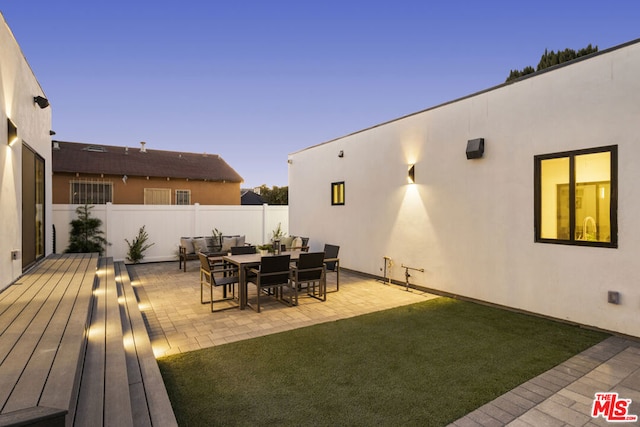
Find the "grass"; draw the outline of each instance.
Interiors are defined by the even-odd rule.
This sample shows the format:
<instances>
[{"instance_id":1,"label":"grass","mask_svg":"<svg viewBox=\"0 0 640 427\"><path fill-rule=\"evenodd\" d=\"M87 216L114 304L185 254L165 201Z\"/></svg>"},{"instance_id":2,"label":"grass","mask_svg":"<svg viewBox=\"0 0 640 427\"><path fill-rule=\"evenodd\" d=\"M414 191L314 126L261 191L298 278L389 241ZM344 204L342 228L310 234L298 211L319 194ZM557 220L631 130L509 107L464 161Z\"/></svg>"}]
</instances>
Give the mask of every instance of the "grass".
<instances>
[{"instance_id":1,"label":"grass","mask_svg":"<svg viewBox=\"0 0 640 427\"><path fill-rule=\"evenodd\" d=\"M312 425L401 425L442 426L454 421L487 402L604 339L607 335L554 321L447 298L439 298L430 301L324 324L163 358L159 364L180 426L213 425L289 426Z\"/></svg>"}]
</instances>

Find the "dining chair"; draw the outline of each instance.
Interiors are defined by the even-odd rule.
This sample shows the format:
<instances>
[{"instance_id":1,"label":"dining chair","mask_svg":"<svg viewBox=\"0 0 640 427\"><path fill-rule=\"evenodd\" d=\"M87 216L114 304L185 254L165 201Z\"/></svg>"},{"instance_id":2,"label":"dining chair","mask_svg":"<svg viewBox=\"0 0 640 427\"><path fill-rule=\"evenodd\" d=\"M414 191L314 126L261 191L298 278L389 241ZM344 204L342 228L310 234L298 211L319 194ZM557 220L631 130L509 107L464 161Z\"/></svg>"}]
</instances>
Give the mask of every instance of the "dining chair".
<instances>
[{"instance_id":1,"label":"dining chair","mask_svg":"<svg viewBox=\"0 0 640 427\"><path fill-rule=\"evenodd\" d=\"M305 253L300 254L297 265L291 267L292 279L293 284L296 289L296 296L295 303L297 306L297 291L301 289L302 285L305 284L307 289L307 295L322 301L326 301L326 267L324 262L325 254L324 252Z\"/></svg>"},{"instance_id":2,"label":"dining chair","mask_svg":"<svg viewBox=\"0 0 640 427\"><path fill-rule=\"evenodd\" d=\"M235 247L231 247L231 254L234 255L251 254L255 254L256 252L256 247L254 246L233 246Z\"/></svg>"},{"instance_id":3,"label":"dining chair","mask_svg":"<svg viewBox=\"0 0 640 427\"><path fill-rule=\"evenodd\" d=\"M235 298L235 285L239 283L238 273L237 269L219 264L211 264L207 256L199 251L198 255L200 262L200 276L201 298L201 303L204 304L210 303L211 307L211 312L215 312L237 307L237 303L228 306L224 308L214 310L214 302L233 301ZM223 287L223 298L214 300L213 293L215 287ZM210 296L208 301L204 301L204 289L205 285L210 287ZM216 273L224 275L221 277L215 277ZM230 289L231 296L226 295Z\"/></svg>"},{"instance_id":4,"label":"dining chair","mask_svg":"<svg viewBox=\"0 0 640 427\"><path fill-rule=\"evenodd\" d=\"M339 290L339 260L338 255L340 247L336 245L329 244L325 244L324 247L326 271L336 272L336 288L335 292Z\"/></svg>"},{"instance_id":5,"label":"dining chair","mask_svg":"<svg viewBox=\"0 0 640 427\"><path fill-rule=\"evenodd\" d=\"M287 303L290 307L295 299L297 301L297 291L295 287L291 285L290 276L290 255L277 255L273 256L267 256L261 257L261 262L259 268L253 268L248 271L256 276L247 281L256 285L257 290L256 303L255 308L252 303L247 302L248 305L257 312L260 313L260 298L263 290L274 290L275 294L279 301ZM288 287L294 296L289 295L288 301L283 298L284 288Z\"/></svg>"}]
</instances>

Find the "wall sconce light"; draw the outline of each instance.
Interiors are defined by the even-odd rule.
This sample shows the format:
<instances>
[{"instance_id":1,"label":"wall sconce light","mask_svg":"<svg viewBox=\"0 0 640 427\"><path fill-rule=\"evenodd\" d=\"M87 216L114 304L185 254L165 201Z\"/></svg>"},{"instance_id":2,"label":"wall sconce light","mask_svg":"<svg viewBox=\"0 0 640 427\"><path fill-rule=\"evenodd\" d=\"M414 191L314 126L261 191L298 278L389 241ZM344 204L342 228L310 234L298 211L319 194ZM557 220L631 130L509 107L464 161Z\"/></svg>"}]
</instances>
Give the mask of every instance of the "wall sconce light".
<instances>
[{"instance_id":1,"label":"wall sconce light","mask_svg":"<svg viewBox=\"0 0 640 427\"><path fill-rule=\"evenodd\" d=\"M34 98L34 102L42 109L46 108L50 105L48 99L45 98L41 96L35 96Z\"/></svg>"},{"instance_id":2,"label":"wall sconce light","mask_svg":"<svg viewBox=\"0 0 640 427\"><path fill-rule=\"evenodd\" d=\"M344 153L343 150L340 150L338 156L339 158L343 158L344 157Z\"/></svg>"},{"instance_id":3,"label":"wall sconce light","mask_svg":"<svg viewBox=\"0 0 640 427\"><path fill-rule=\"evenodd\" d=\"M18 138L17 129L16 125L10 120L12 119L7 118L7 129L8 127L7 141L8 145L12 145Z\"/></svg>"},{"instance_id":4,"label":"wall sconce light","mask_svg":"<svg viewBox=\"0 0 640 427\"><path fill-rule=\"evenodd\" d=\"M409 165L407 177L407 182L410 184L414 184L415 182L415 165L411 164L413 165Z\"/></svg>"},{"instance_id":5,"label":"wall sconce light","mask_svg":"<svg viewBox=\"0 0 640 427\"><path fill-rule=\"evenodd\" d=\"M484 138L476 138L478 139L467 140L466 155L467 159L473 159L482 158L484 151Z\"/></svg>"}]
</instances>

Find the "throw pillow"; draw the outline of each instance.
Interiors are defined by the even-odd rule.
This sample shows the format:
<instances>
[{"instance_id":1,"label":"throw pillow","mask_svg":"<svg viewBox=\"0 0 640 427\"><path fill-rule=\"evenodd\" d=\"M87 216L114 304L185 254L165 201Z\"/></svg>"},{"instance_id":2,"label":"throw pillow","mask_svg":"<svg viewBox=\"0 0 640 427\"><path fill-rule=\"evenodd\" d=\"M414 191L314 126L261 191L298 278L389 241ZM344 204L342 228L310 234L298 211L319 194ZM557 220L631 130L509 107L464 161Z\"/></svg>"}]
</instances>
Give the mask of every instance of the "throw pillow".
<instances>
[{"instance_id":1,"label":"throw pillow","mask_svg":"<svg viewBox=\"0 0 640 427\"><path fill-rule=\"evenodd\" d=\"M226 236L222 238L222 247L221 251L224 252L230 252L231 248L232 247L237 246L236 241L237 243L237 238L235 237L228 237Z\"/></svg>"},{"instance_id":2,"label":"throw pillow","mask_svg":"<svg viewBox=\"0 0 640 427\"><path fill-rule=\"evenodd\" d=\"M288 251L292 246L292 243L294 238L293 236L286 236L288 237L283 237L280 241L281 245L285 245Z\"/></svg>"},{"instance_id":3,"label":"throw pillow","mask_svg":"<svg viewBox=\"0 0 640 427\"><path fill-rule=\"evenodd\" d=\"M245 244L246 236L242 235L244 236L241 236L237 237L236 242L236 246L244 246Z\"/></svg>"},{"instance_id":4,"label":"throw pillow","mask_svg":"<svg viewBox=\"0 0 640 427\"><path fill-rule=\"evenodd\" d=\"M196 253L197 252L202 252L207 253L208 251L206 239L205 237L199 237L201 238L197 238L193 239L193 245Z\"/></svg>"},{"instance_id":5,"label":"throw pillow","mask_svg":"<svg viewBox=\"0 0 640 427\"><path fill-rule=\"evenodd\" d=\"M184 237L180 239L180 245L186 249L186 253L189 254L193 254L195 251L193 243L191 238L188 238Z\"/></svg>"}]
</instances>

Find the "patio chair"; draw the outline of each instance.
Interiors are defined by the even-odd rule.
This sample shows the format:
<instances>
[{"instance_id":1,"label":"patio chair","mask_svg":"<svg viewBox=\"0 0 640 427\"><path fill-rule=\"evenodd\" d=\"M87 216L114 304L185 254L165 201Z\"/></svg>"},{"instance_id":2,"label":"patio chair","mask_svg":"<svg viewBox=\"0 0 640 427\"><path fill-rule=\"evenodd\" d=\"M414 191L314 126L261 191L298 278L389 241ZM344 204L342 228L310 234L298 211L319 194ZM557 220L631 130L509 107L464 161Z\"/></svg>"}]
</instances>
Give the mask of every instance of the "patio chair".
<instances>
[{"instance_id":1,"label":"patio chair","mask_svg":"<svg viewBox=\"0 0 640 427\"><path fill-rule=\"evenodd\" d=\"M339 250L339 246L329 244L325 244L324 247L326 271L331 271L336 272L336 287L335 291L339 291L339 260L338 256Z\"/></svg>"},{"instance_id":2,"label":"patio chair","mask_svg":"<svg viewBox=\"0 0 640 427\"><path fill-rule=\"evenodd\" d=\"M214 302L233 301L235 298L235 285L239 283L238 272L236 268L232 268L219 264L211 264L207 256L199 251L198 255L200 262L201 303L204 304L210 303L211 307L211 312L215 312L237 307L239 304L233 304L221 309L214 309ZM214 288L223 286L223 298L214 300L213 293ZM210 297L208 301L204 301L204 285L210 286ZM221 277L215 277L216 272L224 275ZM226 296L229 289L231 292L232 296Z\"/></svg>"},{"instance_id":3,"label":"patio chair","mask_svg":"<svg viewBox=\"0 0 640 427\"><path fill-rule=\"evenodd\" d=\"M255 274L255 277L249 279L249 282L255 284L257 289L256 303L255 308L251 303L247 302L248 305L257 312L260 313L260 299L261 295L264 290L274 290L277 298L282 302L288 303L290 307L295 299L297 301L297 291L295 287L291 285L290 276L290 255L279 255L275 256L265 256L261 258L261 265L257 268L249 269L250 274ZM288 300L283 299L284 287L288 287L294 293L293 297L289 296Z\"/></svg>"},{"instance_id":4,"label":"patio chair","mask_svg":"<svg viewBox=\"0 0 640 427\"><path fill-rule=\"evenodd\" d=\"M321 301L326 301L326 269L324 261L325 256L325 252L314 252L312 253L301 253L297 265L291 267L293 285L296 289L296 296L295 303L298 304L297 295L297 291L301 289L302 285L306 285L308 295Z\"/></svg>"}]
</instances>

